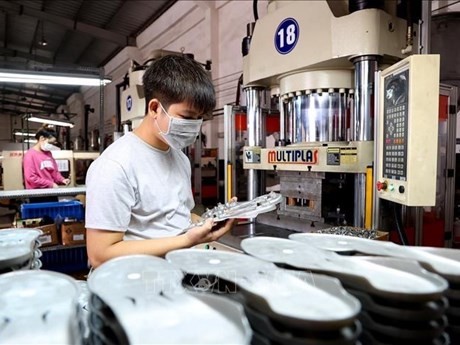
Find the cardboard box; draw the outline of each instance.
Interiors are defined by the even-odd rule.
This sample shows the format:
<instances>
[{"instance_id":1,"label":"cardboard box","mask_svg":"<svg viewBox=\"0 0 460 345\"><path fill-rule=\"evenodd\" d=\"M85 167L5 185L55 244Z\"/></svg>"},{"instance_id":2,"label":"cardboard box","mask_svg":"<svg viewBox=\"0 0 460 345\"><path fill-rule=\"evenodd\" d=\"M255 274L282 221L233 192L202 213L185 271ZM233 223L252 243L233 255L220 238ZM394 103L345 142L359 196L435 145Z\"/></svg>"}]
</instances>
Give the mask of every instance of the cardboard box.
<instances>
[{"instance_id":1,"label":"cardboard box","mask_svg":"<svg viewBox=\"0 0 460 345\"><path fill-rule=\"evenodd\" d=\"M38 238L41 244L40 246L43 247L58 245L59 243L59 239L56 224L42 225L43 226L38 225L42 219L32 219L30 220L18 220L16 223L17 228L30 228L37 229L41 230L43 234Z\"/></svg>"},{"instance_id":2,"label":"cardboard box","mask_svg":"<svg viewBox=\"0 0 460 345\"><path fill-rule=\"evenodd\" d=\"M85 226L83 222L67 222L62 224L61 229L61 237L63 245L77 245L86 243L86 230Z\"/></svg>"},{"instance_id":3,"label":"cardboard box","mask_svg":"<svg viewBox=\"0 0 460 345\"><path fill-rule=\"evenodd\" d=\"M33 228L40 229L43 233L39 238L40 244L41 242L41 247L53 246L59 244L59 242L56 224L52 224L48 225L40 226Z\"/></svg>"}]
</instances>

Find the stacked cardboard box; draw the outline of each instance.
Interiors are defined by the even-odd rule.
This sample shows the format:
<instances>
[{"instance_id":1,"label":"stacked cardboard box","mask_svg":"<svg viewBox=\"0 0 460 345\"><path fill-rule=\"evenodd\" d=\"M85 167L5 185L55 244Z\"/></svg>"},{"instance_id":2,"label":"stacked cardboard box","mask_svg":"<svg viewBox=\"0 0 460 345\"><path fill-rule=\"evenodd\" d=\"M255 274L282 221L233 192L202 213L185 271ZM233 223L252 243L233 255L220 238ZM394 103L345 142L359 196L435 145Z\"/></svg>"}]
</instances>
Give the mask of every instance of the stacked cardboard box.
<instances>
[{"instance_id":1,"label":"stacked cardboard box","mask_svg":"<svg viewBox=\"0 0 460 345\"><path fill-rule=\"evenodd\" d=\"M86 229L83 222L64 222L61 226L61 243L66 246L77 245L86 243Z\"/></svg>"}]
</instances>

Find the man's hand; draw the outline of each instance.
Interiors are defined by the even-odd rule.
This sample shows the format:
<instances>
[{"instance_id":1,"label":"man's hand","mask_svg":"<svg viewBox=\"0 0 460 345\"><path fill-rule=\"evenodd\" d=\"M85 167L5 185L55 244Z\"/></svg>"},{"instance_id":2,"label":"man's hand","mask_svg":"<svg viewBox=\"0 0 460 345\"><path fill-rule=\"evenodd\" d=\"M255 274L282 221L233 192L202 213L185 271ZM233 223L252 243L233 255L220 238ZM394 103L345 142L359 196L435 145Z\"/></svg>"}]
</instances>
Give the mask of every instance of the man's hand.
<instances>
[{"instance_id":1,"label":"man's hand","mask_svg":"<svg viewBox=\"0 0 460 345\"><path fill-rule=\"evenodd\" d=\"M232 229L235 221L234 219L231 219L217 223L211 219L207 219L204 224L205 225L194 227L187 231L185 235L187 236L192 245L196 245L202 243L211 242L217 240Z\"/></svg>"}]
</instances>

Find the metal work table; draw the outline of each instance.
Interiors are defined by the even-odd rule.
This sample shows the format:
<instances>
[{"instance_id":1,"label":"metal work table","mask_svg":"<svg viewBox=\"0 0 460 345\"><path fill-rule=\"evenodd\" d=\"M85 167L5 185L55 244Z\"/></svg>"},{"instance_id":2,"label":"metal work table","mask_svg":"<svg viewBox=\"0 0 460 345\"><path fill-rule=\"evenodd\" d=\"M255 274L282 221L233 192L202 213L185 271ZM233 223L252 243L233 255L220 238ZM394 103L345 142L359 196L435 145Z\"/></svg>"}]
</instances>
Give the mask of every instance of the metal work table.
<instances>
[{"instance_id":1,"label":"metal work table","mask_svg":"<svg viewBox=\"0 0 460 345\"><path fill-rule=\"evenodd\" d=\"M34 197L65 196L69 196L86 193L86 186L82 186L78 187L67 187L57 188L35 189L14 190L8 191L0 191L0 199L24 199Z\"/></svg>"}]
</instances>

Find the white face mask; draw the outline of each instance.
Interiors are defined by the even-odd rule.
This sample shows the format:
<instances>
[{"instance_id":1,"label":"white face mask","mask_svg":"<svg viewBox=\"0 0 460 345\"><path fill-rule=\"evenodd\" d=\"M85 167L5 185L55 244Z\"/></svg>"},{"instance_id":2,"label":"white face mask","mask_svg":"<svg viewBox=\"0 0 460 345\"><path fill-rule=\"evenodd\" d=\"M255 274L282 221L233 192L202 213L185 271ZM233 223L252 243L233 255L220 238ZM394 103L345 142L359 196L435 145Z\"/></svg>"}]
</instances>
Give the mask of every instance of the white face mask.
<instances>
[{"instance_id":1,"label":"white face mask","mask_svg":"<svg viewBox=\"0 0 460 345\"><path fill-rule=\"evenodd\" d=\"M160 133L169 145L171 147L179 150L184 148L194 143L196 140L200 132L203 120L201 119L197 120L183 119L176 118L171 116L163 107L160 102L161 108L169 118L169 123L167 131L163 132L160 128L157 121L157 126L160 132Z\"/></svg>"},{"instance_id":2,"label":"white face mask","mask_svg":"<svg viewBox=\"0 0 460 345\"><path fill-rule=\"evenodd\" d=\"M61 150L56 146L51 144L47 141L46 140L43 144L42 142L40 146L43 151L50 151Z\"/></svg>"}]
</instances>

